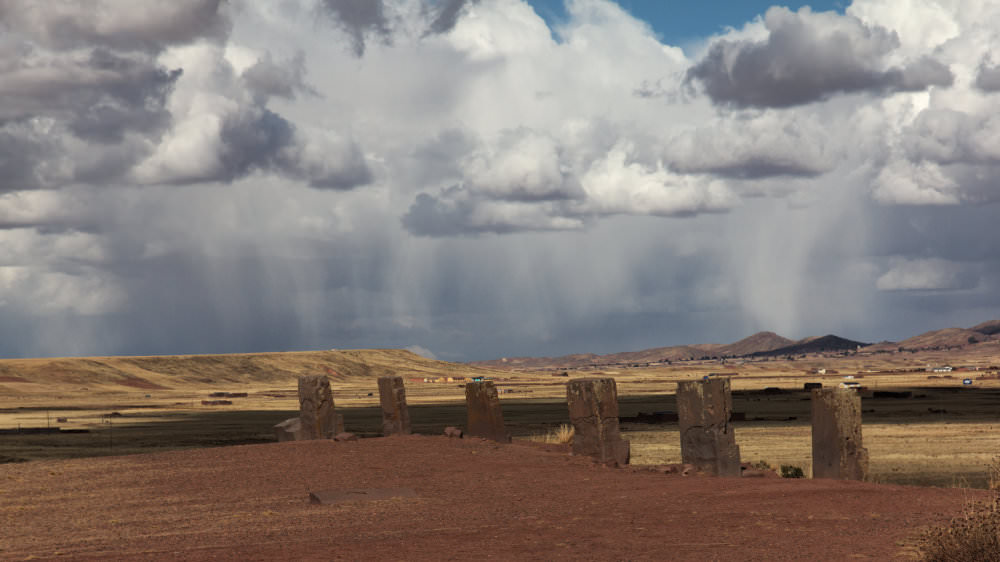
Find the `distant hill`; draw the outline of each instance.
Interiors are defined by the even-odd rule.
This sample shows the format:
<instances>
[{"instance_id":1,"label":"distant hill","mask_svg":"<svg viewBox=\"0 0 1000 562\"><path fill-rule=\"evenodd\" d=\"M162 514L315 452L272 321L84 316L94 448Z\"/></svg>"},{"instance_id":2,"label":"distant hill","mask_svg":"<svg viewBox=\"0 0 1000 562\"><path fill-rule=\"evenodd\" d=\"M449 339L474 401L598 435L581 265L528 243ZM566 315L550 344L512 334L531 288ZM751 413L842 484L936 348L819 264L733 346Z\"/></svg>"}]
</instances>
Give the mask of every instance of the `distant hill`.
<instances>
[{"instance_id":1,"label":"distant hill","mask_svg":"<svg viewBox=\"0 0 1000 562\"><path fill-rule=\"evenodd\" d=\"M470 364L488 368L513 369L543 369L576 368L595 365L638 364L694 360L707 357L732 357L745 356L760 352L764 352L795 343L794 341L780 336L772 332L761 332L730 344L700 344L653 348L639 351L615 353L603 355L587 354L577 354L558 357L523 357L474 362Z\"/></svg>"},{"instance_id":2,"label":"distant hill","mask_svg":"<svg viewBox=\"0 0 1000 562\"><path fill-rule=\"evenodd\" d=\"M783 337L772 332L767 331L765 332L760 332L731 344L722 347L719 351L721 355L728 356L745 356L764 353L792 345L797 342L793 340Z\"/></svg>"},{"instance_id":3,"label":"distant hill","mask_svg":"<svg viewBox=\"0 0 1000 562\"><path fill-rule=\"evenodd\" d=\"M786 346L766 351L753 353L752 356L776 356L845 351L852 351L870 344L847 339L833 335L826 335L826 336L806 338Z\"/></svg>"},{"instance_id":4,"label":"distant hill","mask_svg":"<svg viewBox=\"0 0 1000 562\"><path fill-rule=\"evenodd\" d=\"M561 357L524 357L474 362L470 364L488 368L508 369L553 369L591 366L656 363L666 361L679 361L706 358L762 357L859 350L874 352L891 352L900 349L913 350L961 347L983 343L1000 341L1000 320L990 320L967 329L950 328L928 332L899 342L884 341L876 344L869 344L832 335L807 337L797 341L786 338L772 332L760 332L731 344L697 344L655 348L639 351L597 355L592 353L569 355Z\"/></svg>"},{"instance_id":5,"label":"distant hill","mask_svg":"<svg viewBox=\"0 0 1000 562\"><path fill-rule=\"evenodd\" d=\"M68 358L0 359L0 391L14 389L17 393L50 392L54 389L83 388L90 390L120 391L126 389L156 390L254 383L294 384L298 376L314 374L327 375L333 382L393 375L408 377L494 376L497 372L468 365L427 359L405 350L365 350L321 351L211 355Z\"/></svg>"},{"instance_id":6,"label":"distant hill","mask_svg":"<svg viewBox=\"0 0 1000 562\"><path fill-rule=\"evenodd\" d=\"M977 325L970 328L971 331L978 332L987 335L991 335L1000 334L1000 320L991 320Z\"/></svg>"},{"instance_id":7,"label":"distant hill","mask_svg":"<svg viewBox=\"0 0 1000 562\"><path fill-rule=\"evenodd\" d=\"M900 341L896 345L905 349L929 349L941 347L958 347L980 342L990 339L989 335L971 329L953 328L948 328L928 332Z\"/></svg>"}]
</instances>

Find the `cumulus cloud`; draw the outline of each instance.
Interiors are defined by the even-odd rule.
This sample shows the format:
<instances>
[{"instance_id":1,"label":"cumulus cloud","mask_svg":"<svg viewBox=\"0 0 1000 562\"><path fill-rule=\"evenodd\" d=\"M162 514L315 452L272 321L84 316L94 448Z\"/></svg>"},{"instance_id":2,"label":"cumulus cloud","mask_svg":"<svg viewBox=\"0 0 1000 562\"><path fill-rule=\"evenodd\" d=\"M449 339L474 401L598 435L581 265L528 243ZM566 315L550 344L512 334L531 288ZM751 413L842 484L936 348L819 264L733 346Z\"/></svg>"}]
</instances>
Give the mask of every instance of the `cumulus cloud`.
<instances>
[{"instance_id":1,"label":"cumulus cloud","mask_svg":"<svg viewBox=\"0 0 1000 562\"><path fill-rule=\"evenodd\" d=\"M572 199L579 198L584 195L569 166L563 153L565 149L549 136L528 130L503 131L496 144L484 146L466 158L461 167L467 186L472 190L490 199L518 201L538 201Z\"/></svg>"},{"instance_id":2,"label":"cumulus cloud","mask_svg":"<svg viewBox=\"0 0 1000 562\"><path fill-rule=\"evenodd\" d=\"M993 113L974 115L953 108L929 108L920 113L909 130L905 131L903 140L908 155L917 160L929 160L943 164L964 163L1000 163L1000 147L997 143L1000 139L1000 115Z\"/></svg>"},{"instance_id":3,"label":"cumulus cloud","mask_svg":"<svg viewBox=\"0 0 1000 562\"><path fill-rule=\"evenodd\" d=\"M348 189L371 182L372 176L358 145L334 132L314 132L296 125L266 105L272 95L291 97L303 86L304 69L298 68L286 65L284 73L276 71L266 55L239 75L223 49L208 43L176 50L170 54L177 65L188 68L188 76L180 82L169 105L175 124L148 158L138 164L132 174L133 180L147 184L182 184L217 181L230 182L255 172L274 173L297 179L319 188Z\"/></svg>"},{"instance_id":4,"label":"cumulus cloud","mask_svg":"<svg viewBox=\"0 0 1000 562\"><path fill-rule=\"evenodd\" d=\"M1000 6L993 2L855 0L840 14L775 8L753 21L680 49L612 0L573 0L552 29L525 0L286 0L279 2L150 1L0 2L0 354L209 352L328 347L404 347L415 341L449 359L632 349L678 343L732 341L763 328L795 337L832 332L870 341L910 334L914 326L969 325L1000 314L1000 257L991 236L1000 189L1000 135L993 87Z\"/></svg>"},{"instance_id":5,"label":"cumulus cloud","mask_svg":"<svg viewBox=\"0 0 1000 562\"><path fill-rule=\"evenodd\" d=\"M955 78L947 66L928 55L909 61L903 67L886 66L885 60L900 44L895 32L876 25L868 25L853 16L831 12L815 13L805 6L796 13L781 7L771 7L762 20L768 32L766 39L718 40L713 43L704 57L688 71L687 80L700 82L713 102L741 107L787 107L825 100L837 94L861 92L882 93L917 91L933 86L950 86Z\"/></svg>"},{"instance_id":6,"label":"cumulus cloud","mask_svg":"<svg viewBox=\"0 0 1000 562\"><path fill-rule=\"evenodd\" d=\"M960 202L959 185L944 173L939 165L931 162L914 163L908 160L896 160L882 169L873 182L873 195L876 200L886 203L905 204L956 204Z\"/></svg>"},{"instance_id":7,"label":"cumulus cloud","mask_svg":"<svg viewBox=\"0 0 1000 562\"><path fill-rule=\"evenodd\" d=\"M779 176L793 176L812 177L828 172L834 167L836 154L832 153L829 129L814 118L782 115L769 111L759 116L747 119L731 119L716 118L710 124L692 129L676 136L665 147L665 159L675 170L685 173L711 173L722 177L754 179Z\"/></svg>"},{"instance_id":8,"label":"cumulus cloud","mask_svg":"<svg viewBox=\"0 0 1000 562\"><path fill-rule=\"evenodd\" d=\"M625 141L616 145L601 157L587 163L584 169L574 169L569 161L551 139L521 131L504 135L500 148L477 152L469 158L463 170L464 183L441 190L437 195L423 193L418 196L403 219L404 226L416 235L447 236L464 234L503 233L525 230L538 231L580 229L598 217L616 215L689 216L701 213L725 212L737 204L736 197L724 182L702 175L673 174L660 163L650 166L638 161L634 145Z\"/></svg>"}]
</instances>

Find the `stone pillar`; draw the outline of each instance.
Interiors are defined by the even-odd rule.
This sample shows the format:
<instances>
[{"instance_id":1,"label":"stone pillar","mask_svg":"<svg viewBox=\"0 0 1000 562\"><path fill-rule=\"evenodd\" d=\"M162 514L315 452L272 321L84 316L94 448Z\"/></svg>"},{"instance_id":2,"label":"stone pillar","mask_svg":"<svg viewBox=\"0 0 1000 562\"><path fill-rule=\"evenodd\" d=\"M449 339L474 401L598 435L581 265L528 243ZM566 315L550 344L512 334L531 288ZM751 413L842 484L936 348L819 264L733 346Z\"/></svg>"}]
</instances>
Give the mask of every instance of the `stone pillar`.
<instances>
[{"instance_id":1,"label":"stone pillar","mask_svg":"<svg viewBox=\"0 0 1000 562\"><path fill-rule=\"evenodd\" d=\"M492 381L483 381L481 382L470 382L465 385L468 417L466 434L473 437L480 437L508 444L512 439L505 429L502 411L497 391Z\"/></svg>"},{"instance_id":2,"label":"stone pillar","mask_svg":"<svg viewBox=\"0 0 1000 562\"><path fill-rule=\"evenodd\" d=\"M856 390L850 389L831 388L812 390L812 478L863 480L868 476L869 461L868 450L862 446L862 428L861 400Z\"/></svg>"},{"instance_id":3,"label":"stone pillar","mask_svg":"<svg viewBox=\"0 0 1000 562\"><path fill-rule=\"evenodd\" d=\"M305 440L316 439L332 439L337 432L337 419L329 380L323 375L299 376L298 383L298 389L300 408L301 439Z\"/></svg>"},{"instance_id":4,"label":"stone pillar","mask_svg":"<svg viewBox=\"0 0 1000 562\"><path fill-rule=\"evenodd\" d=\"M619 430L618 407L616 384L613 378L572 379L567 385L567 403L571 422L574 427L572 450L574 455L588 455L601 464L624 466L628 464L630 451L629 442L621 437Z\"/></svg>"},{"instance_id":5,"label":"stone pillar","mask_svg":"<svg viewBox=\"0 0 1000 562\"><path fill-rule=\"evenodd\" d=\"M687 381L678 383L676 394L683 463L693 465L697 470L718 476L737 477L741 475L739 447L735 444L735 435L729 420L733 409L729 378L712 378L704 381Z\"/></svg>"},{"instance_id":6,"label":"stone pillar","mask_svg":"<svg viewBox=\"0 0 1000 562\"><path fill-rule=\"evenodd\" d=\"M384 376L378 378L378 386L382 411L383 425L383 435L407 435L411 433L410 419L406 399L404 383L401 376Z\"/></svg>"}]
</instances>

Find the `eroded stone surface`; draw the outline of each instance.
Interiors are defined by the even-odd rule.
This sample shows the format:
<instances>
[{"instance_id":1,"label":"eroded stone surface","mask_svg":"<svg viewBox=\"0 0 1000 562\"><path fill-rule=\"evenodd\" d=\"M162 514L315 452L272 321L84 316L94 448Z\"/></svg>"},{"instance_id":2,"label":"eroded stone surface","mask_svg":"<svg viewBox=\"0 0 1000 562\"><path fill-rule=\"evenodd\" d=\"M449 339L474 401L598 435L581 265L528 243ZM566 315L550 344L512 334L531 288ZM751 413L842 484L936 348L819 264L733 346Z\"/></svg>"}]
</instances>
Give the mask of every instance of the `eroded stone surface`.
<instances>
[{"instance_id":1,"label":"eroded stone surface","mask_svg":"<svg viewBox=\"0 0 1000 562\"><path fill-rule=\"evenodd\" d=\"M468 382L465 387L468 416L466 434L473 437L481 437L503 443L508 443L512 440L505 428L501 406L497 391L492 381Z\"/></svg>"},{"instance_id":2,"label":"eroded stone surface","mask_svg":"<svg viewBox=\"0 0 1000 562\"><path fill-rule=\"evenodd\" d=\"M861 398L854 389L831 388L812 390L812 438L813 478L825 478L859 480L863 480L868 476L869 458L867 449L862 446L862 427Z\"/></svg>"},{"instance_id":3,"label":"eroded stone surface","mask_svg":"<svg viewBox=\"0 0 1000 562\"><path fill-rule=\"evenodd\" d=\"M574 455L588 455L598 462L610 465L624 466L628 464L630 453L629 442L621 437L619 430L618 407L616 384L613 378L572 379L567 385L567 403L571 422L574 427L572 450Z\"/></svg>"},{"instance_id":4,"label":"eroded stone surface","mask_svg":"<svg viewBox=\"0 0 1000 562\"><path fill-rule=\"evenodd\" d=\"M410 419L407 405L403 378L399 376L386 376L378 378L378 386L383 419L383 435L407 435L411 433Z\"/></svg>"},{"instance_id":5,"label":"eroded stone surface","mask_svg":"<svg viewBox=\"0 0 1000 562\"><path fill-rule=\"evenodd\" d=\"M700 471L717 476L736 477L741 476L739 449L735 442L735 436L730 421L732 410L732 402L729 378L715 378L704 381L686 381L678 383L677 394L678 415L681 439L682 461L693 466Z\"/></svg>"},{"instance_id":6,"label":"eroded stone surface","mask_svg":"<svg viewBox=\"0 0 1000 562\"><path fill-rule=\"evenodd\" d=\"M316 439L331 439L337 432L337 420L329 379L323 375L299 376L298 383L298 390L300 405L301 438L305 440Z\"/></svg>"}]
</instances>

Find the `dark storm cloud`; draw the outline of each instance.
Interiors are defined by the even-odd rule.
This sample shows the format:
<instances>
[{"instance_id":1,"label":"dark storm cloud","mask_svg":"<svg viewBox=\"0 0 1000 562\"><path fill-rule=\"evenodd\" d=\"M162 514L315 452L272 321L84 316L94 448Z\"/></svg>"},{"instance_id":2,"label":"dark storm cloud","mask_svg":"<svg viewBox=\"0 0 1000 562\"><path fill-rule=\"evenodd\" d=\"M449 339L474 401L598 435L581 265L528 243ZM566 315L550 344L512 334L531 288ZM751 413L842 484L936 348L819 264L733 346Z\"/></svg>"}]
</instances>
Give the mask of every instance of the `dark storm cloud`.
<instances>
[{"instance_id":1,"label":"dark storm cloud","mask_svg":"<svg viewBox=\"0 0 1000 562\"><path fill-rule=\"evenodd\" d=\"M502 201L485 197L458 186L453 186L434 196L424 193L418 194L410 208L402 218L402 226L413 235L430 237L473 236L484 234L503 234L533 231L539 232L578 229L583 225L584 216L576 217L557 202L534 203Z\"/></svg>"},{"instance_id":2,"label":"dark storm cloud","mask_svg":"<svg viewBox=\"0 0 1000 562\"><path fill-rule=\"evenodd\" d=\"M281 97L287 99L294 99L297 92L303 91L315 94L315 92L305 84L305 54L300 51L291 59L284 61L274 61L269 52L249 68L243 72L242 79L253 94L256 102L262 104L272 97Z\"/></svg>"},{"instance_id":3,"label":"dark storm cloud","mask_svg":"<svg viewBox=\"0 0 1000 562\"><path fill-rule=\"evenodd\" d=\"M229 181L246 175L255 168L265 170L282 166L281 151L294 143L295 128L292 124L279 115L265 108L256 107L226 118L220 131L221 148L219 154L222 167L219 174L204 179Z\"/></svg>"},{"instance_id":4,"label":"dark storm cloud","mask_svg":"<svg viewBox=\"0 0 1000 562\"><path fill-rule=\"evenodd\" d=\"M429 26L428 33L433 34L438 34L445 33L453 29L462 12L463 8L467 5L478 2L478 0L439 0L428 8L432 19Z\"/></svg>"},{"instance_id":5,"label":"dark storm cloud","mask_svg":"<svg viewBox=\"0 0 1000 562\"><path fill-rule=\"evenodd\" d=\"M288 170L293 176L304 177L310 186L319 189L346 190L370 184L374 179L372 172L368 166L361 150L356 144L351 143L346 147L342 148L338 156L339 160L336 166L320 170L310 170L309 166L299 165Z\"/></svg>"},{"instance_id":6,"label":"dark storm cloud","mask_svg":"<svg viewBox=\"0 0 1000 562\"><path fill-rule=\"evenodd\" d=\"M70 56L54 60L47 60L43 53L34 52L30 56L4 60L0 72L0 119L17 119L43 115L70 122L79 119L81 131L86 134L92 130L86 123L94 118L86 113L104 111L106 116L113 117L109 126L99 126L93 130L97 139L119 136L122 131L130 129L141 130L153 129L161 124L166 98L181 73L180 69L169 70L143 55L120 54L99 47L83 57Z\"/></svg>"},{"instance_id":7,"label":"dark storm cloud","mask_svg":"<svg viewBox=\"0 0 1000 562\"><path fill-rule=\"evenodd\" d=\"M881 60L900 45L896 34L880 27L866 25L854 17L812 13L805 9L795 13L783 8L772 8L764 19L770 35L764 41L716 41L703 58L687 72L686 83L701 82L708 96L717 104L741 107L790 107L824 100L840 93L918 91L934 85L950 86L954 78L947 66L929 57L923 57L901 68L881 69Z\"/></svg>"},{"instance_id":8,"label":"dark storm cloud","mask_svg":"<svg viewBox=\"0 0 1000 562\"><path fill-rule=\"evenodd\" d=\"M978 70L975 85L981 90L987 92L996 92L1000 91L1000 65L992 65L987 61L983 61Z\"/></svg>"},{"instance_id":9,"label":"dark storm cloud","mask_svg":"<svg viewBox=\"0 0 1000 562\"><path fill-rule=\"evenodd\" d=\"M44 188L48 182L40 169L50 149L49 141L27 127L15 125L8 125L0 128L0 193L21 190Z\"/></svg>"},{"instance_id":10,"label":"dark storm cloud","mask_svg":"<svg viewBox=\"0 0 1000 562\"><path fill-rule=\"evenodd\" d=\"M385 0L321 0L322 7L350 38L352 51L359 57L364 55L368 40L373 39L390 45L395 31L394 22L387 14ZM426 20L427 29L425 35L436 35L446 33L452 30L468 5L476 3L480 0L422 0L421 5L422 18Z\"/></svg>"},{"instance_id":11,"label":"dark storm cloud","mask_svg":"<svg viewBox=\"0 0 1000 562\"><path fill-rule=\"evenodd\" d=\"M170 114L165 108L167 98L171 89L182 73L180 69L169 70L99 49L91 54L91 67L97 72L106 72L119 76L118 80L111 81L97 91L81 92L79 88L74 90L73 95L80 96L77 108L68 124L69 130L83 140L110 143L122 142L124 133L130 131L157 134L169 124Z\"/></svg>"},{"instance_id":12,"label":"dark storm cloud","mask_svg":"<svg viewBox=\"0 0 1000 562\"><path fill-rule=\"evenodd\" d=\"M816 177L826 170L802 165L797 162L775 155L751 157L736 164L707 167L703 169L689 168L679 168L679 171L688 172L708 172L725 178L742 179L756 179L785 176L800 177Z\"/></svg>"},{"instance_id":13,"label":"dark storm cloud","mask_svg":"<svg viewBox=\"0 0 1000 562\"><path fill-rule=\"evenodd\" d=\"M94 0L86 2L69 2L25 0L0 0L0 29L7 28L8 32L27 35L46 47L59 50L101 46L116 50L157 52L169 45L184 44L204 37L223 38L229 33L230 22L223 8L224 0L172 0L168 3L157 0L134 0L127 2L113 2L105 0Z\"/></svg>"},{"instance_id":14,"label":"dark storm cloud","mask_svg":"<svg viewBox=\"0 0 1000 562\"><path fill-rule=\"evenodd\" d=\"M472 223L470 215L475 211L475 202L466 199L455 202L448 202L425 193L417 194L413 203L407 212L402 218L402 225L411 233L419 236L438 237L457 236L469 234L488 233L508 233L517 229L511 225L497 224L476 225ZM459 189L455 186L452 191Z\"/></svg>"},{"instance_id":15,"label":"dark storm cloud","mask_svg":"<svg viewBox=\"0 0 1000 562\"><path fill-rule=\"evenodd\" d=\"M366 47L366 38L372 36L384 42L389 42L391 38L391 28L385 13L385 8L383 0L322 0L322 5L349 36L352 42L352 48L356 56L360 57L364 54Z\"/></svg>"}]
</instances>

